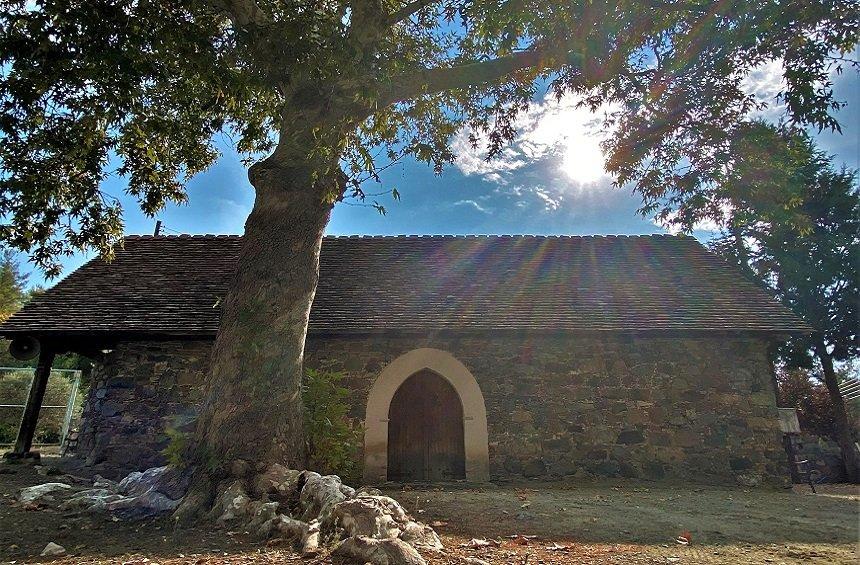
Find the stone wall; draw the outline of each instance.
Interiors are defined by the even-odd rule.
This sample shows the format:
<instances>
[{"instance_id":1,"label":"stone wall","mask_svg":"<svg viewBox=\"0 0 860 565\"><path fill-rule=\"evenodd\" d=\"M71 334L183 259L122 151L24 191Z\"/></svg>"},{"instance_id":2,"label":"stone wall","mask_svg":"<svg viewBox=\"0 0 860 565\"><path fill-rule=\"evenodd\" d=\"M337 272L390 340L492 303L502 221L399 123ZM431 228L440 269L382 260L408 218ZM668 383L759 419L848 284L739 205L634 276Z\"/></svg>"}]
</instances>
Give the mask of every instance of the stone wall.
<instances>
[{"instance_id":1,"label":"stone wall","mask_svg":"<svg viewBox=\"0 0 860 565\"><path fill-rule=\"evenodd\" d=\"M652 338L497 336L446 338L373 338L312 341L306 361L313 366L346 372L350 387L356 391L353 417L362 418L367 394L381 368L401 354L420 346L447 350L471 370L484 395L488 418L491 477L552 477L594 475L713 481L756 481L758 477L780 480L787 474L786 456L782 449L766 342L760 340Z\"/></svg>"},{"instance_id":2,"label":"stone wall","mask_svg":"<svg viewBox=\"0 0 860 565\"><path fill-rule=\"evenodd\" d=\"M210 341L170 341L166 342L139 342L123 343L106 356L104 363L96 365L93 372L89 395L84 403L76 451L77 459L90 470L111 478L125 475L128 471L143 469L162 464L165 459L161 453L168 443L167 429L181 429L194 418L201 394L201 388L211 347Z\"/></svg>"},{"instance_id":3,"label":"stone wall","mask_svg":"<svg viewBox=\"0 0 860 565\"><path fill-rule=\"evenodd\" d=\"M308 339L306 361L312 367L344 371L346 385L354 391L351 416L363 420L368 392L381 369L401 354L422 346L446 350L466 365L477 380L486 401L489 433L490 472L492 478L544 478L597 475L755 484L762 478L780 482L787 474L787 461L781 443L765 340L738 338L637 338L493 334L450 336L375 336ZM190 414L205 363L207 345L174 342L159 344L128 344L116 349L102 370L88 400L79 452L94 463L104 459L119 465L144 467L158 459L158 451L165 444L164 429L175 414Z\"/></svg>"}]
</instances>

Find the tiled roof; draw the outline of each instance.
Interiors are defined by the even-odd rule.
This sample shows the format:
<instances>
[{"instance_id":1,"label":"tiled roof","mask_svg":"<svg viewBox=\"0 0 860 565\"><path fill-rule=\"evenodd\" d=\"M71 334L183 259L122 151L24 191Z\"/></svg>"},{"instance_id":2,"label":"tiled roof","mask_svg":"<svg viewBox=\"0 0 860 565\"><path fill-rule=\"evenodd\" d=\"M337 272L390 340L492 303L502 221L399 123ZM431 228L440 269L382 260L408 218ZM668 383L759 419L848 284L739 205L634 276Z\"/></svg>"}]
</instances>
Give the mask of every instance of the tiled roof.
<instances>
[{"instance_id":1,"label":"tiled roof","mask_svg":"<svg viewBox=\"0 0 860 565\"><path fill-rule=\"evenodd\" d=\"M327 237L322 245L320 281L310 321L311 332L356 332L382 330L513 329L597 331L725 331L793 332L810 330L801 320L692 238L668 236L606 236L570 237L507 236L399 236L395 237ZM241 246L240 236L130 236L111 264L94 258L0 325L0 334L74 334L79 335L135 333L190 336L215 334L220 319L219 301L224 295Z\"/></svg>"}]
</instances>

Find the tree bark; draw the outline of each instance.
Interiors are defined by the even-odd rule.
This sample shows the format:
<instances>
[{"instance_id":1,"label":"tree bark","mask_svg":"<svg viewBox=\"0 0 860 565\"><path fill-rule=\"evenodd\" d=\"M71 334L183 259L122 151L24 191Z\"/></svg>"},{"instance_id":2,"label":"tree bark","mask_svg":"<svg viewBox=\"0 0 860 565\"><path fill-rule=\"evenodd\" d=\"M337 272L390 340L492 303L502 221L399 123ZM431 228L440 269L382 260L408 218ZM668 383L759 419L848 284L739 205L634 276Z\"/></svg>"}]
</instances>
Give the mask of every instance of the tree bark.
<instances>
[{"instance_id":1,"label":"tree bark","mask_svg":"<svg viewBox=\"0 0 860 565\"><path fill-rule=\"evenodd\" d=\"M199 416L189 454L194 472L187 502L176 517L184 522L208 509L219 483L251 471L259 471L275 462L298 470L304 468L305 454L301 392L304 347L309 315L318 279L319 254L323 235L333 205L326 198L332 186L312 181L313 168L307 165L307 157L290 161L280 156L269 158L250 167L249 178L256 191L255 205L247 221L236 272L222 306L222 319L212 353L204 403Z\"/></svg>"},{"instance_id":2,"label":"tree bark","mask_svg":"<svg viewBox=\"0 0 860 565\"><path fill-rule=\"evenodd\" d=\"M848 479L854 483L860 482L860 456L853 438L844 400L838 387L838 383L831 356L827 351L825 343L821 342L816 347L816 353L822 365L824 376L824 381L830 397L834 416L834 422L836 430L836 440L840 447Z\"/></svg>"}]
</instances>

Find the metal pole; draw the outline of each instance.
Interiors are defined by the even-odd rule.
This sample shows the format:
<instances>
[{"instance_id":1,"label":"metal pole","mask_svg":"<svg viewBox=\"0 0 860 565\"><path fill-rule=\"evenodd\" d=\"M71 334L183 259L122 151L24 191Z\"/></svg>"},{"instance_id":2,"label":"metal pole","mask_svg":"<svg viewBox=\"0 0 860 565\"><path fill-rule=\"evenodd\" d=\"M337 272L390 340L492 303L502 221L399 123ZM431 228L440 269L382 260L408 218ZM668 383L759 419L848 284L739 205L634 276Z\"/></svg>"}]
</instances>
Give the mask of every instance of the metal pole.
<instances>
[{"instance_id":1,"label":"metal pole","mask_svg":"<svg viewBox=\"0 0 860 565\"><path fill-rule=\"evenodd\" d=\"M61 434L60 443L61 447L64 443L69 431L72 418L81 375L81 371L76 371L75 376L67 405Z\"/></svg>"}]
</instances>

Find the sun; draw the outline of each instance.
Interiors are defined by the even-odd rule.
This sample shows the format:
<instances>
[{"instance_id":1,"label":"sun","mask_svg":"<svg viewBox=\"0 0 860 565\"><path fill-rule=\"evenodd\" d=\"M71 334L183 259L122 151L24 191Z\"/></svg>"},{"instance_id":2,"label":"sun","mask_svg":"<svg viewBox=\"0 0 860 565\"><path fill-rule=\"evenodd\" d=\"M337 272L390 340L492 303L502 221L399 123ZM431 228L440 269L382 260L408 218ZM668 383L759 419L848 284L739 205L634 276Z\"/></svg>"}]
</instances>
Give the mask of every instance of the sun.
<instances>
[{"instance_id":1,"label":"sun","mask_svg":"<svg viewBox=\"0 0 860 565\"><path fill-rule=\"evenodd\" d=\"M563 151L560 169L571 180L582 185L595 184L606 175L604 168L604 156L600 148L600 139L581 131L566 135L563 141Z\"/></svg>"}]
</instances>

